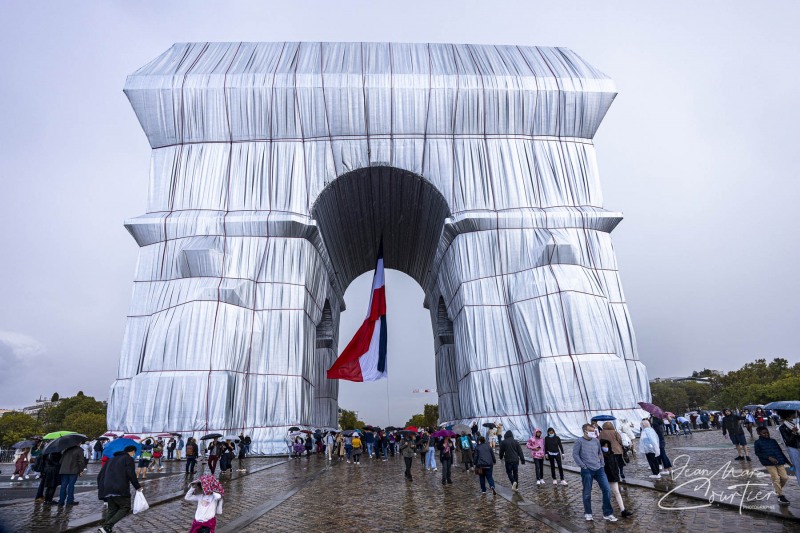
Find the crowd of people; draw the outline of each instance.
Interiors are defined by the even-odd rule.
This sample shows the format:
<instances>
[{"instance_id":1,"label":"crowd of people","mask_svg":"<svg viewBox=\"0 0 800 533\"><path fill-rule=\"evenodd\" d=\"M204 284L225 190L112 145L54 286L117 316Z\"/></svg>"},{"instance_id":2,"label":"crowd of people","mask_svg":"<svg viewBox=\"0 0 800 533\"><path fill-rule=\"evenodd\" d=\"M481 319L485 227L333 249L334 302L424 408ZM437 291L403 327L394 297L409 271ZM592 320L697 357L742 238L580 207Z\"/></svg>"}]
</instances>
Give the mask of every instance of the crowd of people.
<instances>
[{"instance_id":1,"label":"crowd of people","mask_svg":"<svg viewBox=\"0 0 800 533\"><path fill-rule=\"evenodd\" d=\"M102 439L69 447L56 453L43 454L47 442L37 439L32 447L19 450L12 479L39 479L35 500L46 505L77 505L74 496L75 483L87 470L90 461L99 461L103 464L98 477L98 495L107 505L106 521L98 531L109 533L118 521L131 512L131 487L140 492L147 473L164 471L163 461L185 461L184 473L192 478L184 499L198 503L191 532L214 531L216 516L222 509L224 489L220 482L223 475L232 473L235 458L239 472L246 472L245 459L249 451L250 439L242 434L237 437L213 437L199 441L192 437L146 438L136 446L129 446L112 453L103 453L110 440ZM638 442L632 424L625 420L585 423L582 428L582 436L573 442L571 458L580 469L585 520L593 520L591 496L595 483L601 492L603 519L616 522L614 503L623 518L633 514L625 505L619 486L626 481L625 468L638 451L646 459L653 481L672 474L672 463L668 455L665 437L680 434L673 424L687 436L699 429L719 429L736 449L738 461L751 462L750 448L769 474L780 505L790 504L783 493L792 469L800 484L800 473L794 466L800 464L800 426L796 411L765 412L726 409L718 413L698 413L697 420L668 416L651 416L640 421ZM545 483L545 459L548 465L552 483L565 485L563 461L567 459L562 441L554 428L536 429L526 441L521 441L510 431L503 432L501 423L491 424L482 434L475 422L472 427L462 426L459 432L430 428L385 431L379 428L343 431L297 431L287 435L288 454L296 460L318 453L330 460L361 466L362 459L387 461L396 456L403 458L405 479L412 483L415 458L422 472L440 472L442 486L453 484L453 468L459 464L462 472L476 474L480 495L495 494L494 466L502 460L512 491L518 491L520 466L533 461L537 486ZM785 449L770 434L768 425L776 424ZM208 466L208 473L195 479L198 463ZM58 502L54 496L60 485ZM755 438L749 427L755 426Z\"/></svg>"}]
</instances>

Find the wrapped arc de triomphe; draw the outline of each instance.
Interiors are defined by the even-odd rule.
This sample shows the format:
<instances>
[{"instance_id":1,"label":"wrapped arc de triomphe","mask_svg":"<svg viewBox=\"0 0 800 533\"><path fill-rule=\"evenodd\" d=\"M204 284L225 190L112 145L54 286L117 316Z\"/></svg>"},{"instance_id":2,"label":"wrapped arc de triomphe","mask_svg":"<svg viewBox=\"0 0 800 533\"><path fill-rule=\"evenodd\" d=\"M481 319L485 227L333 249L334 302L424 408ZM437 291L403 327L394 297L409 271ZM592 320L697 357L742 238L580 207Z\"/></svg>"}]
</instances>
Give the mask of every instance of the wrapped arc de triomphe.
<instances>
[{"instance_id":1,"label":"wrapped arc de triomphe","mask_svg":"<svg viewBox=\"0 0 800 533\"><path fill-rule=\"evenodd\" d=\"M526 438L533 427L554 426L563 436L576 435L593 414L608 413L635 421L641 414L636 402L650 399L646 370L639 359L609 234L623 217L604 208L592 138L616 94L613 81L566 48L435 44L289 43L179 43L129 77L124 88L152 148L147 212L125 223L140 249L118 376L109 394L109 429L129 432L244 433L252 435L254 453L282 453L288 426L336 427L338 384L324 375L336 357L344 290L354 278L372 269L381 236L386 267L406 272L424 288L435 340L436 375L441 422L498 421ZM389 367L404 365L402 354L390 354Z\"/></svg>"}]
</instances>

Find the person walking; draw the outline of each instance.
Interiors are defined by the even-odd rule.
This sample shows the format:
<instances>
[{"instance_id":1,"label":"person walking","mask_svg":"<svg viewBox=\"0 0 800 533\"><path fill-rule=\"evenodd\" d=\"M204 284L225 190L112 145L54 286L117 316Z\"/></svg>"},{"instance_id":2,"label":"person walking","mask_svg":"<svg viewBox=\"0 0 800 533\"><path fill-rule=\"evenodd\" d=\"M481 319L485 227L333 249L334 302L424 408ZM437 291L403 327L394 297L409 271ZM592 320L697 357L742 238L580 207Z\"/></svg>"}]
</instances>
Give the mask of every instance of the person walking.
<instances>
[{"instance_id":1,"label":"person walking","mask_svg":"<svg viewBox=\"0 0 800 533\"><path fill-rule=\"evenodd\" d=\"M168 441L167 448L167 460L170 461L174 461L175 459L175 452L177 445L177 444L174 438L173 438Z\"/></svg>"},{"instance_id":2,"label":"person walking","mask_svg":"<svg viewBox=\"0 0 800 533\"><path fill-rule=\"evenodd\" d=\"M531 452L535 467L536 477L536 485L544 484L543 473L543 465L545 453L545 445L541 430L542 429L536 428L533 434L527 442L526 446Z\"/></svg>"},{"instance_id":3,"label":"person walking","mask_svg":"<svg viewBox=\"0 0 800 533\"><path fill-rule=\"evenodd\" d=\"M473 462L472 464L473 445L471 437L467 435L467 431L462 431L461 436L457 438L456 443L457 447L460 452L460 456L461 462L464 466L464 472L469 472L472 468Z\"/></svg>"},{"instance_id":4,"label":"person walking","mask_svg":"<svg viewBox=\"0 0 800 533\"><path fill-rule=\"evenodd\" d=\"M96 462L102 460L102 454L104 446L103 445L103 440L97 439L93 447L93 460Z\"/></svg>"},{"instance_id":5,"label":"person walking","mask_svg":"<svg viewBox=\"0 0 800 533\"><path fill-rule=\"evenodd\" d=\"M416 451L418 452L422 467L422 471L426 470L427 455L430 445L430 439L426 433L422 432L418 436L416 440Z\"/></svg>"},{"instance_id":6,"label":"person walking","mask_svg":"<svg viewBox=\"0 0 800 533\"><path fill-rule=\"evenodd\" d=\"M244 436L240 434L238 444L237 456L238 468L238 472L246 472L244 461L246 457L246 446L244 443Z\"/></svg>"},{"instance_id":7,"label":"person walking","mask_svg":"<svg viewBox=\"0 0 800 533\"><path fill-rule=\"evenodd\" d=\"M616 454L613 452L612 443L601 436L600 443L604 461L604 471L608 480L610 489L618 505L622 517L627 517L633 514L631 511L626 510L624 504L619 488L619 484L621 480L621 473L618 466L619 464L616 458Z\"/></svg>"},{"instance_id":8,"label":"person walking","mask_svg":"<svg viewBox=\"0 0 800 533\"><path fill-rule=\"evenodd\" d=\"M800 483L800 428L795 421L796 411L780 410L777 413L781 420L779 428L779 432L783 439L789 456L789 462L795 466L795 475L799 485Z\"/></svg>"},{"instance_id":9,"label":"person walking","mask_svg":"<svg viewBox=\"0 0 800 533\"><path fill-rule=\"evenodd\" d=\"M61 486L58 504L60 506L68 505L70 506L79 504L74 499L74 488L78 477L82 475L86 466L86 461L84 455L84 451L81 447L76 445L66 449L62 454L59 473Z\"/></svg>"},{"instance_id":10,"label":"person walking","mask_svg":"<svg viewBox=\"0 0 800 533\"><path fill-rule=\"evenodd\" d=\"M61 454L56 452L43 455L40 460L42 465L41 470L42 473L36 495L36 502L41 497L44 504L50 505L55 503L53 499L57 488L60 484L60 474L59 476L61 458Z\"/></svg>"},{"instance_id":11,"label":"person walking","mask_svg":"<svg viewBox=\"0 0 800 533\"><path fill-rule=\"evenodd\" d=\"M639 449L641 453L645 454L652 473L649 477L652 479L660 479L661 476L657 457L659 456L660 450L657 433L652 428L648 420L643 420L641 425L640 442Z\"/></svg>"},{"instance_id":12,"label":"person walking","mask_svg":"<svg viewBox=\"0 0 800 533\"><path fill-rule=\"evenodd\" d=\"M672 464L666 453L664 426L663 420L658 417L652 417L652 422L651 424L658 437L659 447L659 462L663 468L660 473L663 475L671 475L672 473L671 469Z\"/></svg>"},{"instance_id":13,"label":"person walking","mask_svg":"<svg viewBox=\"0 0 800 533\"><path fill-rule=\"evenodd\" d=\"M479 431L479 427L478 426L477 421L474 421L471 427L471 431L473 439L473 440L477 440Z\"/></svg>"},{"instance_id":14,"label":"person walking","mask_svg":"<svg viewBox=\"0 0 800 533\"><path fill-rule=\"evenodd\" d=\"M512 486L512 491L517 491L519 478L518 472L520 462L525 465L524 453L518 441L514 439L512 431L505 432L504 438L499 447L499 458L504 461L506 473ZM537 463L537 484L539 484L539 467ZM541 431L537 429L535 433L541 436ZM539 438L540 442L543 439Z\"/></svg>"},{"instance_id":15,"label":"person walking","mask_svg":"<svg viewBox=\"0 0 800 533\"><path fill-rule=\"evenodd\" d=\"M547 429L547 435L544 439L545 451L550 467L554 486L559 482L556 478L555 467L557 463L561 485L567 485L567 482L564 478L562 464L562 458L564 455L564 449L560 438L556 433L553 427Z\"/></svg>"},{"instance_id":16,"label":"person walking","mask_svg":"<svg viewBox=\"0 0 800 533\"><path fill-rule=\"evenodd\" d=\"M345 444L344 436L340 433L336 437L336 454L338 457L339 462L345 459L346 455Z\"/></svg>"},{"instance_id":17,"label":"person walking","mask_svg":"<svg viewBox=\"0 0 800 533\"><path fill-rule=\"evenodd\" d=\"M437 444L435 438L429 435L429 445L426 454L425 462L425 466L428 471L438 471L438 469L435 458ZM451 463L452 461L452 455L451 457Z\"/></svg>"},{"instance_id":18,"label":"person walking","mask_svg":"<svg viewBox=\"0 0 800 533\"><path fill-rule=\"evenodd\" d=\"M591 497L593 482L596 481L602 491L602 499L603 519L612 522L618 521L613 512L610 499L610 487L604 470L605 464L599 440L594 437L595 428L589 423L582 425L583 436L575 441L572 451L574 461L581 468L582 490L583 503L586 521L592 521L593 517L591 505Z\"/></svg>"},{"instance_id":19,"label":"person walking","mask_svg":"<svg viewBox=\"0 0 800 533\"><path fill-rule=\"evenodd\" d=\"M479 475L479 481L482 494L486 494L486 485L487 479L493 494L496 495L495 486L493 476L493 467L496 461L495 455L493 451L486 442L485 437L479 437L478 444L475 448L473 454L473 461L476 471Z\"/></svg>"},{"instance_id":20,"label":"person walking","mask_svg":"<svg viewBox=\"0 0 800 533\"><path fill-rule=\"evenodd\" d=\"M623 455L623 444L621 436L614 426L612 422L607 421L603 424L599 439L604 439L608 441L611 447L612 452L618 464L619 476L621 482L625 481L624 469L625 463Z\"/></svg>"},{"instance_id":21,"label":"person walking","mask_svg":"<svg viewBox=\"0 0 800 533\"><path fill-rule=\"evenodd\" d=\"M17 476L20 480L29 478L24 474L29 464L29 460L30 448L21 449L17 458L15 462L15 468L14 472L11 477L12 482Z\"/></svg>"},{"instance_id":22,"label":"person walking","mask_svg":"<svg viewBox=\"0 0 800 533\"><path fill-rule=\"evenodd\" d=\"M136 452L136 447L132 445L126 447L121 451L115 452L111 459L101 468L97 478L98 498L107 502L108 506L105 523L98 529L99 533L111 533L114 525L131 512L131 501L130 484L138 491L143 491L138 481L135 470L134 456Z\"/></svg>"},{"instance_id":23,"label":"person walking","mask_svg":"<svg viewBox=\"0 0 800 533\"><path fill-rule=\"evenodd\" d=\"M442 484L452 484L451 475L451 470L453 463L455 448L449 437L445 437L442 442L438 445L439 453L439 457L442 467Z\"/></svg>"},{"instance_id":24,"label":"person walking","mask_svg":"<svg viewBox=\"0 0 800 533\"><path fill-rule=\"evenodd\" d=\"M176 445L175 452L176 456L176 460L181 461L182 459L183 451L185 447L185 443L182 436L178 435Z\"/></svg>"},{"instance_id":25,"label":"person walking","mask_svg":"<svg viewBox=\"0 0 800 533\"><path fill-rule=\"evenodd\" d=\"M150 439L146 439L141 447L137 471L137 478L146 479L146 475L152 456L152 451L153 447Z\"/></svg>"},{"instance_id":26,"label":"person walking","mask_svg":"<svg viewBox=\"0 0 800 533\"><path fill-rule=\"evenodd\" d=\"M334 437L332 432L328 432L325 437L325 448L327 460L330 461L332 460L333 452L334 445L336 441Z\"/></svg>"},{"instance_id":27,"label":"person walking","mask_svg":"<svg viewBox=\"0 0 800 533\"><path fill-rule=\"evenodd\" d=\"M363 451L363 444L359 434L355 433L353 436L351 443L352 444L353 464L360 466L360 461L361 455Z\"/></svg>"},{"instance_id":28,"label":"person walking","mask_svg":"<svg viewBox=\"0 0 800 533\"><path fill-rule=\"evenodd\" d=\"M196 464L199 453L199 449L197 444L194 438L190 437L187 443L185 448L186 452L186 458L185 473L191 475L195 473Z\"/></svg>"},{"instance_id":29,"label":"person walking","mask_svg":"<svg viewBox=\"0 0 800 533\"><path fill-rule=\"evenodd\" d=\"M400 446L400 453L403 458L405 465L405 478L408 482L413 481L413 478L411 472L412 463L415 452L415 444L407 434L402 439Z\"/></svg>"},{"instance_id":30,"label":"person walking","mask_svg":"<svg viewBox=\"0 0 800 533\"><path fill-rule=\"evenodd\" d=\"M727 434L737 451L737 456L734 460L742 460L751 461L747 448L747 443L742 423L747 418L733 414L730 409L723 409L722 430L723 437Z\"/></svg>"},{"instance_id":31,"label":"person walking","mask_svg":"<svg viewBox=\"0 0 800 533\"><path fill-rule=\"evenodd\" d=\"M216 468L219 461L222 450L222 444L218 442L218 438L214 438L208 447L208 466L211 472L212 477L215 473Z\"/></svg>"},{"instance_id":32,"label":"person walking","mask_svg":"<svg viewBox=\"0 0 800 533\"><path fill-rule=\"evenodd\" d=\"M789 501L783 494L783 489L789 479L784 465L792 463L784 454L776 440L770 437L769 429L765 426L759 426L756 430L759 437L754 444L754 451L760 462L765 467L771 478L774 492L778 497L778 501L780 505L789 505ZM800 465L795 464L796 469Z\"/></svg>"}]
</instances>

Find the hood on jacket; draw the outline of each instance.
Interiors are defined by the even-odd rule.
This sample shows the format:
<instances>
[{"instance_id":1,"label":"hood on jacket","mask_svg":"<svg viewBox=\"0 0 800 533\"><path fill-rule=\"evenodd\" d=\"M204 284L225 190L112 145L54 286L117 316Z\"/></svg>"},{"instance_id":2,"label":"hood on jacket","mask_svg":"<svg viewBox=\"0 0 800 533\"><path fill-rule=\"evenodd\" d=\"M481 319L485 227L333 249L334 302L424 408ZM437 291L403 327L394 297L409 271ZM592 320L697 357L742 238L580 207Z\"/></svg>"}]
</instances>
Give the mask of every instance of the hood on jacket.
<instances>
[{"instance_id":1,"label":"hood on jacket","mask_svg":"<svg viewBox=\"0 0 800 533\"><path fill-rule=\"evenodd\" d=\"M513 434L511 430L507 430L504 435L504 439L513 439Z\"/></svg>"},{"instance_id":2,"label":"hood on jacket","mask_svg":"<svg viewBox=\"0 0 800 533\"><path fill-rule=\"evenodd\" d=\"M542 438L545 435L543 431L539 428L534 428L533 437L537 439L536 434L538 432L543 436L538 438Z\"/></svg>"},{"instance_id":3,"label":"hood on jacket","mask_svg":"<svg viewBox=\"0 0 800 533\"><path fill-rule=\"evenodd\" d=\"M612 423L613 422L607 421L602 425L602 429L607 430L614 430L614 427Z\"/></svg>"}]
</instances>

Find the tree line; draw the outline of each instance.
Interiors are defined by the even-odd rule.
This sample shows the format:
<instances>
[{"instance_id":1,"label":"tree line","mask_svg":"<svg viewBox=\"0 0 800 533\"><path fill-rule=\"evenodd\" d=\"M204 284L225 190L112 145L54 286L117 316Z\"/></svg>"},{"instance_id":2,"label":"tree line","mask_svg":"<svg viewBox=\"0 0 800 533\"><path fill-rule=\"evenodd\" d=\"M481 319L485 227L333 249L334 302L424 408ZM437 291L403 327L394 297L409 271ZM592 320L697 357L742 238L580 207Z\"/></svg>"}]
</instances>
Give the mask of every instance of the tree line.
<instances>
[{"instance_id":1,"label":"tree line","mask_svg":"<svg viewBox=\"0 0 800 533\"><path fill-rule=\"evenodd\" d=\"M58 401L58 404L43 408L35 417L21 412L9 412L0 417L0 447L7 447L34 436L44 435L50 432L63 430L72 431L83 434L92 439L97 437L106 432L106 403L98 400L79 391L75 396L60 399L57 393L52 396L51 401Z\"/></svg>"}]
</instances>

